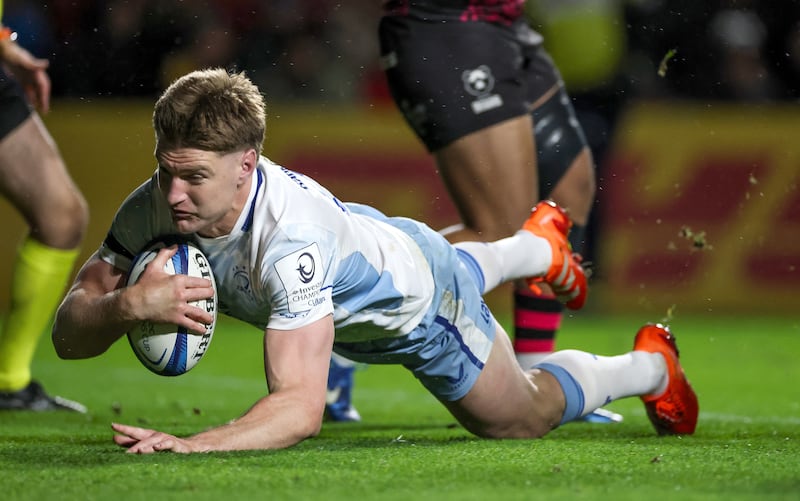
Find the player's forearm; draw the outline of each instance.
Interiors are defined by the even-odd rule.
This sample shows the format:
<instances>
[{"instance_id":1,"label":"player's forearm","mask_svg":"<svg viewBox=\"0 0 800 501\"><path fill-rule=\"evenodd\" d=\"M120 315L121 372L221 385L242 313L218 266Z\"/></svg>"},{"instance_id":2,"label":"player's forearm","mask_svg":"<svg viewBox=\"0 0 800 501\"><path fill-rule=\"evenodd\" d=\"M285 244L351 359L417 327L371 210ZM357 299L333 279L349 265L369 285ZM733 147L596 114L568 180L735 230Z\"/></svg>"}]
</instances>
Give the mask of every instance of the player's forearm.
<instances>
[{"instance_id":1,"label":"player's forearm","mask_svg":"<svg viewBox=\"0 0 800 501\"><path fill-rule=\"evenodd\" d=\"M136 324L137 320L129 316L123 289L101 294L94 294L82 288L73 288L67 295L57 311L52 333L53 344L59 357L66 359L77 359L94 357L103 353L118 339Z\"/></svg>"},{"instance_id":2,"label":"player's forearm","mask_svg":"<svg viewBox=\"0 0 800 501\"><path fill-rule=\"evenodd\" d=\"M310 402L302 396L282 395L278 392L261 399L243 416L223 426L193 436L188 439L203 451L247 450L258 449L278 449L290 447L306 439L317 435L321 428L324 403L318 405Z\"/></svg>"}]
</instances>

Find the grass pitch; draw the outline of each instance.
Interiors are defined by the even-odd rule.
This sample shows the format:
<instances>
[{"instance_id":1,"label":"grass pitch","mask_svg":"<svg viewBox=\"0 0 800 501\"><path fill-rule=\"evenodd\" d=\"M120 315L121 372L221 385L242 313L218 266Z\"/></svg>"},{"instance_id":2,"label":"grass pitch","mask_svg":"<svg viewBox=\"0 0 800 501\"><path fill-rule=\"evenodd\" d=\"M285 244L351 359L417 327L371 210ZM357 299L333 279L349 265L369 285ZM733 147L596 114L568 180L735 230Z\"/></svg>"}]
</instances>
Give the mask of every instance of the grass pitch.
<instances>
[{"instance_id":1,"label":"grass pitch","mask_svg":"<svg viewBox=\"0 0 800 501\"><path fill-rule=\"evenodd\" d=\"M358 424L326 424L320 436L287 450L204 454L187 456L166 453L146 456L127 455L111 441L110 421L149 426L182 435L189 434L238 416L264 392L260 332L237 322L222 318L206 358L188 374L174 378L154 376L141 366L123 338L104 357L83 361L59 361L47 340L42 341L34 366L35 375L51 392L81 401L91 409L88 415L57 413L0 413L0 490L2 499L148 499L404 499L674 499L800 499L800 318L712 316L678 318L672 322L685 368L699 396L701 412L697 433L689 437L656 437L637 398L616 402L609 407L625 415L625 422L615 425L567 424L538 441L480 440L461 429L437 402L402 368L371 366L358 372L355 400L364 420ZM603 355L629 351L636 328L650 318L582 315L564 320L558 348L580 348Z\"/></svg>"}]
</instances>

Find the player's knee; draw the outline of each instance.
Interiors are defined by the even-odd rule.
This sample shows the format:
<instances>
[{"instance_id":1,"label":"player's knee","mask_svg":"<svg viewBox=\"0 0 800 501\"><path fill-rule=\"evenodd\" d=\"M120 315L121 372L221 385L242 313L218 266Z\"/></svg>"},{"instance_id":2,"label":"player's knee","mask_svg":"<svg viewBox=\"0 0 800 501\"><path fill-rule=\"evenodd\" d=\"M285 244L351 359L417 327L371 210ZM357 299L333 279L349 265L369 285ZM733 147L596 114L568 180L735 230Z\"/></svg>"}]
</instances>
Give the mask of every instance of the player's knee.
<instances>
[{"instance_id":1,"label":"player's knee","mask_svg":"<svg viewBox=\"0 0 800 501\"><path fill-rule=\"evenodd\" d=\"M549 423L537 416L531 415L520 419L505 423L499 423L465 424L467 430L479 437L491 439L530 439L541 438L554 428L555 424Z\"/></svg>"},{"instance_id":2,"label":"player's knee","mask_svg":"<svg viewBox=\"0 0 800 501\"><path fill-rule=\"evenodd\" d=\"M83 240L88 224L89 215L88 206L81 193L73 192L69 202L65 206L65 212L66 216L63 221L64 227L62 236L65 240L65 245L70 248L77 247Z\"/></svg>"},{"instance_id":3,"label":"player's knee","mask_svg":"<svg viewBox=\"0 0 800 501\"><path fill-rule=\"evenodd\" d=\"M87 202L78 191L72 191L58 200L57 207L52 209L42 221L33 222L32 233L44 244L55 248L70 249L78 247L83 240L88 225L89 213Z\"/></svg>"},{"instance_id":4,"label":"player's knee","mask_svg":"<svg viewBox=\"0 0 800 501\"><path fill-rule=\"evenodd\" d=\"M482 433L476 433L476 435L492 439L535 439L540 438L547 434L552 428L543 422L528 422L526 423L518 423L511 426L501 427L494 427L485 429Z\"/></svg>"}]
</instances>

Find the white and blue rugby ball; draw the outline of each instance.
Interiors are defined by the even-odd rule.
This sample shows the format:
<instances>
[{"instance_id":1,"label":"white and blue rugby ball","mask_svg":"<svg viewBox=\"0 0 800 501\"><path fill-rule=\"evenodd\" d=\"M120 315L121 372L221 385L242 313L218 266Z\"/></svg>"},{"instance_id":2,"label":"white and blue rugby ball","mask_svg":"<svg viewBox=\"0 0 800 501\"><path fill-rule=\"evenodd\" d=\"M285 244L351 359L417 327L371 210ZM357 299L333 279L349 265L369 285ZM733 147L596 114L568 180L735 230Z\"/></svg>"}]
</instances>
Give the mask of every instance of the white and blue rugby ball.
<instances>
[{"instance_id":1,"label":"white and blue rugby ball","mask_svg":"<svg viewBox=\"0 0 800 501\"><path fill-rule=\"evenodd\" d=\"M146 321L142 322L126 334L134 352L143 365L156 374L164 376L178 376L192 369L206 353L214 332L217 316L217 289L209 261L202 251L189 242L179 242L176 254L165 264L164 272L171 274L182 274L209 279L214 290L213 297L191 303L213 314L214 319L203 335L188 332L186 328L173 324L156 324ZM173 243L159 241L134 258L127 282L128 286L136 283L145 268L155 257L160 249Z\"/></svg>"}]
</instances>

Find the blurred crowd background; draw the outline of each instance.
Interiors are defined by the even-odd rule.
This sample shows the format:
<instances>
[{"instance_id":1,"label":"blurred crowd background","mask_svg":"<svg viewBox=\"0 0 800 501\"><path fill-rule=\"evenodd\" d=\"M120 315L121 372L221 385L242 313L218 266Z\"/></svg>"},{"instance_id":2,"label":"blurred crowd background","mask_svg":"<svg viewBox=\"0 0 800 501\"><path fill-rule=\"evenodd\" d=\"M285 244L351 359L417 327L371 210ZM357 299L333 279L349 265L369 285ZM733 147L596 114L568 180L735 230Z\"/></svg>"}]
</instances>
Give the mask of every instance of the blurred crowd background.
<instances>
[{"instance_id":1,"label":"blurred crowd background","mask_svg":"<svg viewBox=\"0 0 800 501\"><path fill-rule=\"evenodd\" d=\"M3 22L19 32L20 42L38 56L50 58L55 97L154 96L178 75L196 67L221 66L246 70L273 100L304 100L389 105L378 61L377 24L381 11L381 0L7 0ZM778 100L800 99L800 0L574 0L527 0L532 23L546 34L547 43L574 93L596 91L607 98L656 97L666 96L697 99ZM606 30L571 30L582 24L573 21L587 13L604 20ZM572 67L588 59L605 64L591 77ZM669 78L657 76L660 63L666 62ZM575 51L587 52L594 57L575 57Z\"/></svg>"}]
</instances>

